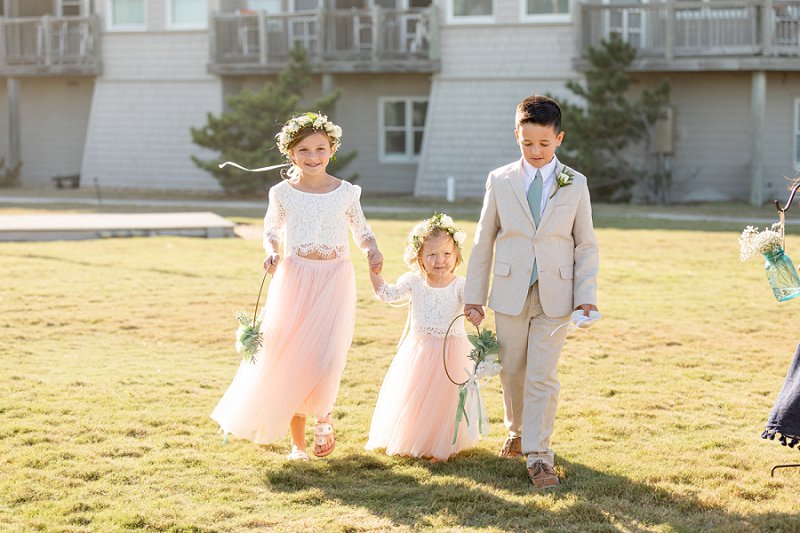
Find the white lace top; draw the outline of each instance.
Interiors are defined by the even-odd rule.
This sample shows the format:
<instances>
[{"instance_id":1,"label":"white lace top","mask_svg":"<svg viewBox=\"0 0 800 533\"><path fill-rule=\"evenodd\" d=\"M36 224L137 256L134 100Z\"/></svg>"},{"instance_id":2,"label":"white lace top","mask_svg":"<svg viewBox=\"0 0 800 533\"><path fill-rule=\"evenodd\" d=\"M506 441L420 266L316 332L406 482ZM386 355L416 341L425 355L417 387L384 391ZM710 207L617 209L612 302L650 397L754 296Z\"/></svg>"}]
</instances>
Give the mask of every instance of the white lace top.
<instances>
[{"instance_id":1,"label":"white lace top","mask_svg":"<svg viewBox=\"0 0 800 533\"><path fill-rule=\"evenodd\" d=\"M429 286L423 276L415 272L407 272L398 279L396 284L389 284L385 282L379 287L376 297L381 300L388 303L410 300L409 318L410 322L410 330L418 334L444 337L452 320L463 312L463 292L465 281L465 277L457 276L447 287L437 288ZM465 336L464 322L461 316L450 330L450 335Z\"/></svg>"},{"instance_id":2,"label":"white lace top","mask_svg":"<svg viewBox=\"0 0 800 533\"><path fill-rule=\"evenodd\" d=\"M285 254L290 255L306 255L316 253L329 258L349 256L347 228L352 232L354 238L361 248L365 249L365 240L374 237L360 205L360 187L344 181L335 189L327 193L309 193L301 191L291 186L288 181L283 181L269 189L269 204L264 220L263 244L268 253L272 251L269 242L279 243L285 239Z\"/></svg>"}]
</instances>

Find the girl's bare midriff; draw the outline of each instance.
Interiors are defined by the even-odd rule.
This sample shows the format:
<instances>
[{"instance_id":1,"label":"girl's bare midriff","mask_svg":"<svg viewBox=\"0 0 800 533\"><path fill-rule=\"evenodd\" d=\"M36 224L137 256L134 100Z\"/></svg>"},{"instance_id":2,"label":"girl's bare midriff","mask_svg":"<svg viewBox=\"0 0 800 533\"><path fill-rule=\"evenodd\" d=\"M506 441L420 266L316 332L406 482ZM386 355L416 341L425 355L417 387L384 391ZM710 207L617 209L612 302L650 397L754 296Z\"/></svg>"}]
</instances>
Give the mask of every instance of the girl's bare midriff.
<instances>
[{"instance_id":1,"label":"girl's bare midriff","mask_svg":"<svg viewBox=\"0 0 800 533\"><path fill-rule=\"evenodd\" d=\"M297 255L305 259L318 260L331 260L336 258L336 255L330 256L326 256L322 254L316 252L312 252L307 255L303 255L298 253Z\"/></svg>"}]
</instances>

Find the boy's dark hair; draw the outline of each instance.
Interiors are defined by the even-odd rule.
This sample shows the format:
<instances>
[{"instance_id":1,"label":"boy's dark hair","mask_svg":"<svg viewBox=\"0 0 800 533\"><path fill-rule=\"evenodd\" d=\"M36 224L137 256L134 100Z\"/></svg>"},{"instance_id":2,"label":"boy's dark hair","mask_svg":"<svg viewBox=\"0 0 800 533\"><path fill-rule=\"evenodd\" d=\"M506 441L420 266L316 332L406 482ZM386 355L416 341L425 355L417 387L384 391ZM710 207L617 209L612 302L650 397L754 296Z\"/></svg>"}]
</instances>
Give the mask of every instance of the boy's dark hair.
<instances>
[{"instance_id":1,"label":"boy's dark hair","mask_svg":"<svg viewBox=\"0 0 800 533\"><path fill-rule=\"evenodd\" d=\"M533 95L526 98L519 103L516 110L515 128L525 123L531 123L546 126L552 126L557 134L561 129L561 111L560 107L556 101L546 96L540 95Z\"/></svg>"}]
</instances>

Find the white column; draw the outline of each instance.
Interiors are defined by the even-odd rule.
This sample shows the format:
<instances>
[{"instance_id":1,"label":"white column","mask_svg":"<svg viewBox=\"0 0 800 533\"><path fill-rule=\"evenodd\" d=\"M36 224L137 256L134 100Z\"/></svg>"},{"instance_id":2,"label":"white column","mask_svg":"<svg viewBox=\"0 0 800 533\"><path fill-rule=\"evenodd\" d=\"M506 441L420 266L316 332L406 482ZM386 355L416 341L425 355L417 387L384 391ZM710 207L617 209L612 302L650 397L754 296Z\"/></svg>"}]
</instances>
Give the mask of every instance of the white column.
<instances>
[{"instance_id":1,"label":"white column","mask_svg":"<svg viewBox=\"0 0 800 533\"><path fill-rule=\"evenodd\" d=\"M323 96L327 96L335 91L335 82L333 74L329 73L322 74L321 83L321 87Z\"/></svg>"},{"instance_id":2,"label":"white column","mask_svg":"<svg viewBox=\"0 0 800 533\"><path fill-rule=\"evenodd\" d=\"M19 106L19 80L15 78L7 78L7 85L8 110L9 124L9 152L6 167L12 170L21 161L21 140Z\"/></svg>"},{"instance_id":3,"label":"white column","mask_svg":"<svg viewBox=\"0 0 800 533\"><path fill-rule=\"evenodd\" d=\"M750 197L750 205L759 206L763 204L764 172L764 132L766 97L766 73L762 71L752 72L751 97L752 135L750 172L751 176Z\"/></svg>"}]
</instances>

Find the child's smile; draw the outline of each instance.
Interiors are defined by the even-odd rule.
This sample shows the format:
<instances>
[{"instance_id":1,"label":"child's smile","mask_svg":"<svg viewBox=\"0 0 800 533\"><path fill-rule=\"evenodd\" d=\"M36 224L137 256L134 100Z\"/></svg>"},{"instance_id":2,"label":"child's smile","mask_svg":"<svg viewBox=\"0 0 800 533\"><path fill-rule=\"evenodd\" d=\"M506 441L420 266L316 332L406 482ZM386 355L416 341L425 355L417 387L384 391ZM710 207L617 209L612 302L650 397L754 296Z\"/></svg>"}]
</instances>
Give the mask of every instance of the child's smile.
<instances>
[{"instance_id":1,"label":"child's smile","mask_svg":"<svg viewBox=\"0 0 800 533\"><path fill-rule=\"evenodd\" d=\"M436 237L428 237L424 242L421 249L421 254L422 262L427 278L429 285L436 287L446 286L453 279L457 255L455 249L455 243L450 235L445 233Z\"/></svg>"},{"instance_id":2,"label":"child's smile","mask_svg":"<svg viewBox=\"0 0 800 533\"><path fill-rule=\"evenodd\" d=\"M316 133L305 138L293 148L292 153L294 163L306 174L313 175L325 172L328 164L333 154L333 150L328 137L322 133Z\"/></svg>"}]
</instances>

